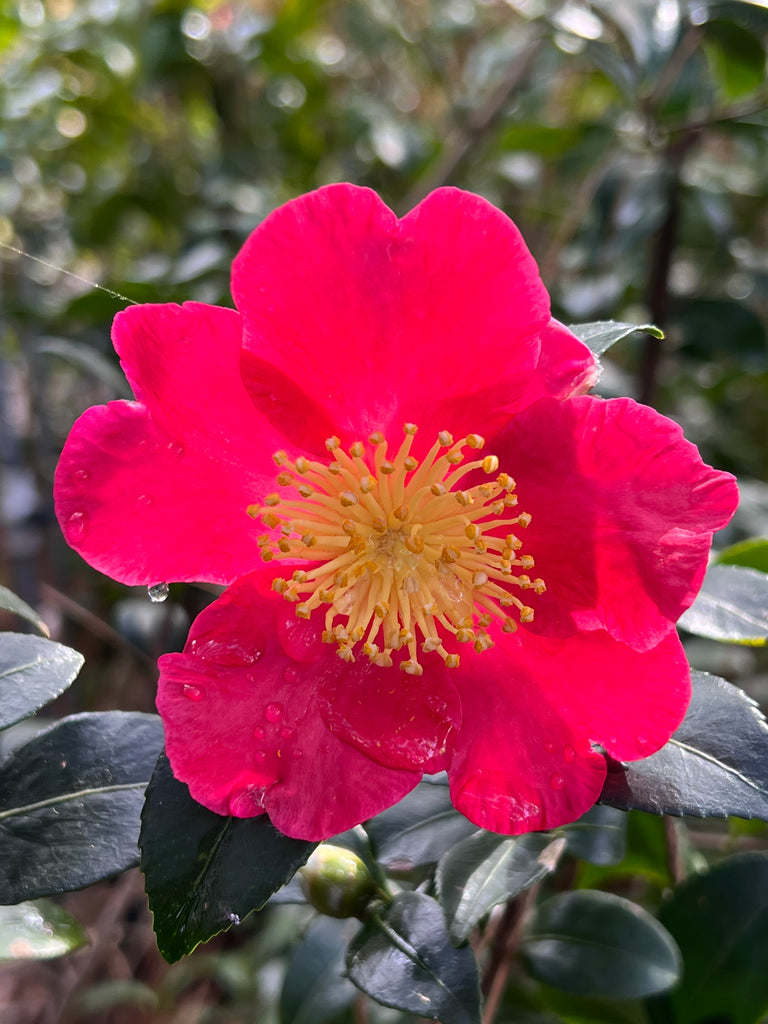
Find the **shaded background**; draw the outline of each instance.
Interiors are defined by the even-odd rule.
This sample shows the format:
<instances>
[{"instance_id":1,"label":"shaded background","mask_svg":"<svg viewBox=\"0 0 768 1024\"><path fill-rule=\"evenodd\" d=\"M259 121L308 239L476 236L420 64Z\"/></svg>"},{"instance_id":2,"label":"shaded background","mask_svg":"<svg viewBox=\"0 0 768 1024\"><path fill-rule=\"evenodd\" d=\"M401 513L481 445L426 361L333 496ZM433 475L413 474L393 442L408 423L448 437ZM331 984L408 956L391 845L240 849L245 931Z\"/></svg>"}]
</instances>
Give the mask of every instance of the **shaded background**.
<instances>
[{"instance_id":1,"label":"shaded background","mask_svg":"<svg viewBox=\"0 0 768 1024\"><path fill-rule=\"evenodd\" d=\"M275 206L310 188L341 179L372 186L401 214L436 186L450 183L481 193L514 217L539 263L557 315L568 323L610 318L663 325L666 342L634 335L606 357L601 393L638 396L681 422L709 461L740 476L743 506L723 543L768 533L768 133L766 63L768 8L762 2L690 0L398 0L305 0L180 3L143 0L3 0L0 7L0 581L40 608L57 636L87 655L79 681L55 707L62 713L111 708L153 710L156 655L182 645L189 619L211 599L206 589L177 585L161 606L96 574L62 543L51 508L52 473L72 420L89 405L129 395L109 342L109 321L125 301L94 287L94 282L135 301L204 301L229 305L228 266L247 234ZM90 928L95 946L57 964L0 969L0 1020L14 1024L42 1021L272 1021L284 951L301 926L301 911L250 924L169 971L155 952L139 879L130 874L111 887L63 899ZM768 671L754 650L690 643L691 661L767 698ZM725 827L708 838L709 844L763 841ZM358 1006L338 1019L368 1021Z\"/></svg>"}]
</instances>

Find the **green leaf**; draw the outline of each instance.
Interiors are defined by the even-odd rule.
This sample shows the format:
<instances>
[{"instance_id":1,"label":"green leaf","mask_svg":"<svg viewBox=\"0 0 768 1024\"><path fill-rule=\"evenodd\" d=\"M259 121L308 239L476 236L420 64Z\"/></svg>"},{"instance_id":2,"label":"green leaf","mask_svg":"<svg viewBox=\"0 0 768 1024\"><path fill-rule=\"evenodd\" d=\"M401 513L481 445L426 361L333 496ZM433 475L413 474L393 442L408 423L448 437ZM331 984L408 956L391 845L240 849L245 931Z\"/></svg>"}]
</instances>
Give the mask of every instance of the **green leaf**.
<instances>
[{"instance_id":1,"label":"green leaf","mask_svg":"<svg viewBox=\"0 0 768 1024\"><path fill-rule=\"evenodd\" d=\"M134 395L124 376L111 360L107 358L91 345L73 342L64 338L49 337L42 340L36 345L36 352L60 357L105 385L116 397L130 400Z\"/></svg>"},{"instance_id":2,"label":"green leaf","mask_svg":"<svg viewBox=\"0 0 768 1024\"><path fill-rule=\"evenodd\" d=\"M49 901L43 899L32 902L23 902L13 906L0 906L0 961L15 961L27 959L48 959L60 956L80 948L88 943L87 935L77 920L65 911Z\"/></svg>"},{"instance_id":3,"label":"green leaf","mask_svg":"<svg viewBox=\"0 0 768 1024\"><path fill-rule=\"evenodd\" d=\"M437 780L425 780L397 804L365 823L365 828L369 835L376 858L391 871L407 872L418 866L436 863L446 850L478 829L453 807L447 785Z\"/></svg>"},{"instance_id":4,"label":"green leaf","mask_svg":"<svg viewBox=\"0 0 768 1024\"><path fill-rule=\"evenodd\" d=\"M566 844L563 838L554 839L549 833L533 833L516 839L480 830L457 844L441 858L436 875L437 888L452 942L459 944L466 941L473 927L494 907L528 888L553 870Z\"/></svg>"},{"instance_id":5,"label":"green leaf","mask_svg":"<svg viewBox=\"0 0 768 1024\"><path fill-rule=\"evenodd\" d=\"M693 604L679 619L679 625L690 633L716 640L759 646L765 645L768 641L768 575L756 570L734 565L714 565L708 570L701 590Z\"/></svg>"},{"instance_id":6,"label":"green leaf","mask_svg":"<svg viewBox=\"0 0 768 1024\"><path fill-rule=\"evenodd\" d=\"M598 357L603 354L616 343L636 332L646 333L658 339L664 339L663 331L653 325L647 324L640 325L623 322L609 321L599 321L580 324L574 324L568 325L568 329L588 347L593 354Z\"/></svg>"},{"instance_id":7,"label":"green leaf","mask_svg":"<svg viewBox=\"0 0 768 1024\"><path fill-rule=\"evenodd\" d=\"M84 661L83 656L74 650L49 640L28 634L0 633L0 728L5 728L26 718L67 689L76 677Z\"/></svg>"},{"instance_id":8,"label":"green leaf","mask_svg":"<svg viewBox=\"0 0 768 1024\"><path fill-rule=\"evenodd\" d=\"M474 956L468 947L457 949L451 944L439 904L428 896L415 892L404 892L397 895L381 916L373 916L350 944L347 959L348 977L361 989L382 1004L446 1024L480 1024L480 997L478 971Z\"/></svg>"},{"instance_id":9,"label":"green leaf","mask_svg":"<svg viewBox=\"0 0 768 1024\"><path fill-rule=\"evenodd\" d=\"M768 1013L768 972L764 969L768 958L768 853L747 853L733 856L703 875L695 876L675 889L670 900L663 905L659 915L661 921L678 943L683 957L684 971L680 986L662 999L651 1001L650 1016L654 1024L664 1024L671 1019L677 1024L697 1024L704 1021L726 1021L730 1024L754 1024Z\"/></svg>"},{"instance_id":10,"label":"green leaf","mask_svg":"<svg viewBox=\"0 0 768 1024\"><path fill-rule=\"evenodd\" d=\"M318 917L311 924L302 942L295 947L289 961L282 987L280 1006L280 1024L321 1024L333 1018L350 1005L358 991L344 975L346 948L359 927L359 922L352 920L341 921L326 917Z\"/></svg>"},{"instance_id":11,"label":"green leaf","mask_svg":"<svg viewBox=\"0 0 768 1024\"><path fill-rule=\"evenodd\" d=\"M8 611L29 621L46 638L50 638L50 632L46 624L34 609L10 590L3 586L0 586L0 609Z\"/></svg>"},{"instance_id":12,"label":"green leaf","mask_svg":"<svg viewBox=\"0 0 768 1024\"><path fill-rule=\"evenodd\" d=\"M261 908L275 891L285 884L307 859L317 843L288 838L273 828L266 815L245 819L216 815L193 800L186 786L174 778L166 756L161 755L147 791L140 836L141 861L159 949L168 962L174 962L216 934L236 924L251 911Z\"/></svg>"},{"instance_id":13,"label":"green leaf","mask_svg":"<svg viewBox=\"0 0 768 1024\"><path fill-rule=\"evenodd\" d=\"M595 806L585 813L580 819L558 830L566 839L569 853L574 856L600 866L619 864L624 858L626 851L626 839L627 815L614 807L604 806Z\"/></svg>"},{"instance_id":14,"label":"green leaf","mask_svg":"<svg viewBox=\"0 0 768 1024\"><path fill-rule=\"evenodd\" d=\"M0 877L0 902L8 903L83 887L136 865L138 858L139 816L145 788L164 738L159 716L130 712L83 713L63 720L14 750L0 765L0 862L5 867Z\"/></svg>"},{"instance_id":15,"label":"green leaf","mask_svg":"<svg viewBox=\"0 0 768 1024\"><path fill-rule=\"evenodd\" d=\"M768 573L768 537L757 537L748 539L728 547L718 552L715 558L715 564L725 564L738 565L758 570L764 573Z\"/></svg>"},{"instance_id":16,"label":"green leaf","mask_svg":"<svg viewBox=\"0 0 768 1024\"><path fill-rule=\"evenodd\" d=\"M579 890L554 896L539 907L524 935L521 947L534 977L545 983L580 996L631 999L658 993L674 986L680 975L680 956L674 940L653 917L637 905L616 895L597 891Z\"/></svg>"},{"instance_id":17,"label":"green leaf","mask_svg":"<svg viewBox=\"0 0 768 1024\"><path fill-rule=\"evenodd\" d=\"M668 743L658 752L643 760L622 765L611 761L600 801L625 810L633 808L657 814L664 814L724 817L728 815L768 820L768 729L764 718L754 701L742 691L720 678L695 670L692 674L692 699L685 719Z\"/></svg>"},{"instance_id":18,"label":"green leaf","mask_svg":"<svg viewBox=\"0 0 768 1024\"><path fill-rule=\"evenodd\" d=\"M725 99L732 100L758 89L764 83L766 55L760 38L728 18L713 18L703 24L704 40L704 49Z\"/></svg>"}]
</instances>

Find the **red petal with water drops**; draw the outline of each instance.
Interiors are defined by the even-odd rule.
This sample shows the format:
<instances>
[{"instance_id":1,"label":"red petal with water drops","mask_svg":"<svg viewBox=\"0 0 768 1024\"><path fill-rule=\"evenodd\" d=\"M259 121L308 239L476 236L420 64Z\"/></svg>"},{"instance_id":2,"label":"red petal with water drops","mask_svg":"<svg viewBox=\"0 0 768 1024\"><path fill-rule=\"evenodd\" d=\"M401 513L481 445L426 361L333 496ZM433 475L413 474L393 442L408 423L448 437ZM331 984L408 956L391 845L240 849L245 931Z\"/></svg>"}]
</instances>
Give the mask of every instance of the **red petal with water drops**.
<instances>
[{"instance_id":1,"label":"red petal with water drops","mask_svg":"<svg viewBox=\"0 0 768 1024\"><path fill-rule=\"evenodd\" d=\"M599 798L606 771L605 758L594 749L596 744L622 760L651 754L667 740L684 715L690 692L689 671L677 637L670 637L654 650L640 655L601 631L561 640L534 637L521 633L499 635L497 647L463 663L457 683L462 699L463 722L449 770L452 798L457 808L481 827L510 834L555 827L578 818Z\"/></svg>"},{"instance_id":2,"label":"red petal with water drops","mask_svg":"<svg viewBox=\"0 0 768 1024\"><path fill-rule=\"evenodd\" d=\"M703 579L713 532L728 522L739 498L734 477L705 466L695 446L685 439L678 424L628 399L605 400L582 396L563 403L544 398L525 409L493 443L502 468L516 478L520 509L532 514L531 524L520 536L524 553L535 558L535 574L545 580L547 593L531 600L536 616L529 629L549 635L569 635L579 630L604 629L639 650L652 648L674 628L674 623L694 599Z\"/></svg>"},{"instance_id":3,"label":"red petal with water drops","mask_svg":"<svg viewBox=\"0 0 768 1024\"><path fill-rule=\"evenodd\" d=\"M331 646L314 643L311 631L286 628L286 619L294 610L270 591L272 574L261 571L239 581L195 620L184 653L167 655L160 659L161 674L157 701L166 731L166 748L175 776L188 785L193 798L217 813L246 817L266 812L275 826L289 836L313 840L326 838L359 823L401 799L420 780L421 772L386 768L337 737L327 726L318 697L318 678L342 664Z\"/></svg>"},{"instance_id":4,"label":"red petal with water drops","mask_svg":"<svg viewBox=\"0 0 768 1024\"><path fill-rule=\"evenodd\" d=\"M296 445L310 448L318 441L316 429L339 434L345 442L363 438L375 430L398 435L403 421L419 422L428 443L444 427L458 435L482 429L493 433L519 407L539 357L539 332L549 323L549 303L535 264L513 222L481 197L450 188L436 190L400 221L371 190L344 184L325 187L291 202L271 214L249 238L233 266L233 294L245 321L244 379L257 405ZM302 393L312 414L303 415ZM266 363L273 367L266 382Z\"/></svg>"},{"instance_id":5,"label":"red petal with water drops","mask_svg":"<svg viewBox=\"0 0 768 1024\"><path fill-rule=\"evenodd\" d=\"M269 455L285 443L259 415L243 388L239 372L241 320L236 311L192 303L184 305L131 306L116 317L113 338L139 402L115 402L87 410L73 426L57 469L54 489L57 512L66 539L92 566L127 584L152 584L160 581L199 580L227 583L261 564L256 541L261 530L245 510L274 486L274 465Z\"/></svg>"}]
</instances>

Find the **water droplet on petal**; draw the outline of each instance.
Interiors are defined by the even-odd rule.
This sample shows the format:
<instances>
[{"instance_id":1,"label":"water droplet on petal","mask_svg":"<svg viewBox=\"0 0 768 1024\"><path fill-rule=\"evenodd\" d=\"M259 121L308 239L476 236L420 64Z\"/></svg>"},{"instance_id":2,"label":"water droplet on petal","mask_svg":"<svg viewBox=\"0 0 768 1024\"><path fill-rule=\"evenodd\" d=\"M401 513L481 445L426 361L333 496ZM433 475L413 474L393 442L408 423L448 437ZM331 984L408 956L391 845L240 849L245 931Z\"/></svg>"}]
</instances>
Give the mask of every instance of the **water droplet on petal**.
<instances>
[{"instance_id":1,"label":"water droplet on petal","mask_svg":"<svg viewBox=\"0 0 768 1024\"><path fill-rule=\"evenodd\" d=\"M280 736L284 739L290 739L294 734L295 730L289 727L285 726L280 729Z\"/></svg>"},{"instance_id":2,"label":"water droplet on petal","mask_svg":"<svg viewBox=\"0 0 768 1024\"><path fill-rule=\"evenodd\" d=\"M268 722L276 723L281 720L284 713L284 709L280 704L274 703L270 703L265 709L264 716Z\"/></svg>"},{"instance_id":3,"label":"water droplet on petal","mask_svg":"<svg viewBox=\"0 0 768 1024\"><path fill-rule=\"evenodd\" d=\"M642 733L638 733L636 736L636 740L639 746L646 746L649 742L648 736Z\"/></svg>"},{"instance_id":4,"label":"water droplet on petal","mask_svg":"<svg viewBox=\"0 0 768 1024\"><path fill-rule=\"evenodd\" d=\"M550 785L553 790L560 790L564 787L565 783L563 776L556 774L552 774L549 779Z\"/></svg>"},{"instance_id":5,"label":"water droplet on petal","mask_svg":"<svg viewBox=\"0 0 768 1024\"><path fill-rule=\"evenodd\" d=\"M203 698L203 692L200 687L193 684L186 683L182 685L182 692L185 697L192 701L197 702L201 701Z\"/></svg>"},{"instance_id":6,"label":"water droplet on petal","mask_svg":"<svg viewBox=\"0 0 768 1024\"><path fill-rule=\"evenodd\" d=\"M148 595L151 601L157 603L161 603L165 601L169 594L169 586L166 582L161 582L148 587Z\"/></svg>"},{"instance_id":7,"label":"water droplet on petal","mask_svg":"<svg viewBox=\"0 0 768 1024\"><path fill-rule=\"evenodd\" d=\"M137 507L142 508L146 508L150 507L153 503L153 499L151 495L145 493L140 495L137 499L136 502Z\"/></svg>"},{"instance_id":8,"label":"water droplet on petal","mask_svg":"<svg viewBox=\"0 0 768 1024\"><path fill-rule=\"evenodd\" d=\"M173 458L180 460L184 457L185 451L184 446L179 442L171 442L167 445L167 449Z\"/></svg>"},{"instance_id":9,"label":"water droplet on petal","mask_svg":"<svg viewBox=\"0 0 768 1024\"><path fill-rule=\"evenodd\" d=\"M292 752L292 757L297 760L303 758L303 750L300 748L294 748Z\"/></svg>"},{"instance_id":10,"label":"water droplet on petal","mask_svg":"<svg viewBox=\"0 0 768 1024\"><path fill-rule=\"evenodd\" d=\"M297 680L299 675L298 670L295 666L289 666L284 669L283 674L284 681L291 684L295 683Z\"/></svg>"},{"instance_id":11,"label":"water droplet on petal","mask_svg":"<svg viewBox=\"0 0 768 1024\"><path fill-rule=\"evenodd\" d=\"M555 749L555 744L549 740L544 743L544 748L547 753L552 753Z\"/></svg>"},{"instance_id":12,"label":"water droplet on petal","mask_svg":"<svg viewBox=\"0 0 768 1024\"><path fill-rule=\"evenodd\" d=\"M227 666L250 665L257 661L261 656L261 651L244 646L235 639L223 641L211 639L203 641L195 640L191 645L195 654L204 660Z\"/></svg>"},{"instance_id":13,"label":"water droplet on petal","mask_svg":"<svg viewBox=\"0 0 768 1024\"><path fill-rule=\"evenodd\" d=\"M250 817L260 814L263 810L263 799L267 789L265 785L254 783L232 792L228 801L228 809L230 814L237 817Z\"/></svg>"},{"instance_id":14,"label":"water droplet on petal","mask_svg":"<svg viewBox=\"0 0 768 1024\"><path fill-rule=\"evenodd\" d=\"M265 729L260 726L256 726L253 730L253 737L256 739L263 739L265 735Z\"/></svg>"},{"instance_id":15,"label":"water droplet on petal","mask_svg":"<svg viewBox=\"0 0 768 1024\"><path fill-rule=\"evenodd\" d=\"M265 762L267 755L264 750L257 750L254 754L254 759L258 762Z\"/></svg>"},{"instance_id":16,"label":"water droplet on petal","mask_svg":"<svg viewBox=\"0 0 768 1024\"><path fill-rule=\"evenodd\" d=\"M572 762L576 760L577 755L575 750L572 746L568 745L563 748L563 757L566 762Z\"/></svg>"},{"instance_id":17,"label":"water droplet on petal","mask_svg":"<svg viewBox=\"0 0 768 1024\"><path fill-rule=\"evenodd\" d=\"M90 479L91 474L87 469L81 468L73 472L73 477L76 481L80 482L84 482Z\"/></svg>"},{"instance_id":18,"label":"water droplet on petal","mask_svg":"<svg viewBox=\"0 0 768 1024\"><path fill-rule=\"evenodd\" d=\"M88 518L86 513L81 511L76 511L70 515L67 523L69 531L69 539L73 541L80 539L86 534L88 526Z\"/></svg>"}]
</instances>

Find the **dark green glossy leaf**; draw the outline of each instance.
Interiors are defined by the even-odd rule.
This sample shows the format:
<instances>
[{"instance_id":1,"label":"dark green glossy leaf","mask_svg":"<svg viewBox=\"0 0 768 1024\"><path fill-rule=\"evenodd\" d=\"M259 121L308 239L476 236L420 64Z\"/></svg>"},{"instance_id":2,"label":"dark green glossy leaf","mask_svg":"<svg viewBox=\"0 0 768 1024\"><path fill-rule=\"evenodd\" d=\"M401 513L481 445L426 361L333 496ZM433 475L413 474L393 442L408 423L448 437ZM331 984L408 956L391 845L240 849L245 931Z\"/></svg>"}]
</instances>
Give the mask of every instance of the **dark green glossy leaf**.
<instances>
[{"instance_id":1,"label":"dark green glossy leaf","mask_svg":"<svg viewBox=\"0 0 768 1024\"><path fill-rule=\"evenodd\" d=\"M726 565L724 564L738 565L768 573L768 537L759 537L746 540L730 546L718 552L715 560L717 564Z\"/></svg>"},{"instance_id":2,"label":"dark green glossy leaf","mask_svg":"<svg viewBox=\"0 0 768 1024\"><path fill-rule=\"evenodd\" d=\"M280 1024L320 1024L335 1017L353 1001L358 991L344 975L346 950L349 942L359 928L359 922L352 920L341 921L326 917L318 917L312 922L303 941L296 946L289 961L283 984L280 1003Z\"/></svg>"},{"instance_id":3,"label":"dark green glossy leaf","mask_svg":"<svg viewBox=\"0 0 768 1024\"><path fill-rule=\"evenodd\" d=\"M765 968L768 958L768 853L749 853L731 857L704 875L695 876L674 891L671 899L661 907L659 918L679 944L684 963L684 974L679 986L662 999L652 1000L650 1016L654 1024L666 1024L670 1019L676 1024L698 1024L711 1021L732 1024L754 1024L768 1013L768 973Z\"/></svg>"},{"instance_id":4,"label":"dark green glossy leaf","mask_svg":"<svg viewBox=\"0 0 768 1024\"><path fill-rule=\"evenodd\" d=\"M647 324L642 325L612 321L598 321L588 323L568 325L568 329L588 347L594 356L600 356L619 341L636 332L649 334L661 340L664 336L662 331L653 325Z\"/></svg>"},{"instance_id":5,"label":"dark green glossy leaf","mask_svg":"<svg viewBox=\"0 0 768 1024\"><path fill-rule=\"evenodd\" d=\"M447 1024L480 1024L480 997L478 971L474 956L468 947L457 949L451 944L439 904L428 896L414 892L399 893L380 916L372 917L350 945L347 960L348 975L355 985L385 1005Z\"/></svg>"},{"instance_id":6,"label":"dark green glossy leaf","mask_svg":"<svg viewBox=\"0 0 768 1024\"><path fill-rule=\"evenodd\" d=\"M70 716L13 751L0 765L0 861L5 869L0 876L0 902L8 903L83 887L137 865L140 812L145 789L164 738L159 716L124 712L106 712Z\"/></svg>"},{"instance_id":7,"label":"dark green glossy leaf","mask_svg":"<svg viewBox=\"0 0 768 1024\"><path fill-rule=\"evenodd\" d=\"M597 805L586 812L581 818L559 830L566 839L569 854L600 866L619 864L626 854L626 838L627 814L613 807Z\"/></svg>"},{"instance_id":8,"label":"dark green glossy leaf","mask_svg":"<svg viewBox=\"0 0 768 1024\"><path fill-rule=\"evenodd\" d=\"M723 817L728 815L768 820L768 729L760 709L745 693L722 679L702 672L692 672L693 696L686 717L670 741L658 752L643 760L622 765L611 761L600 801L625 810L634 808L657 814L666 814Z\"/></svg>"},{"instance_id":9,"label":"dark green glossy leaf","mask_svg":"<svg viewBox=\"0 0 768 1024\"><path fill-rule=\"evenodd\" d=\"M583 890L564 893L553 897L539 907L523 936L522 949L534 977L550 985L581 996L632 999L664 991L674 985L680 974L680 956L674 940L656 920L636 904L610 893Z\"/></svg>"},{"instance_id":10,"label":"dark green glossy leaf","mask_svg":"<svg viewBox=\"0 0 768 1024\"><path fill-rule=\"evenodd\" d=\"M31 623L44 637L50 637L50 632L46 624L32 607L25 602L10 590L3 586L0 586L0 609L8 611L25 619Z\"/></svg>"},{"instance_id":11,"label":"dark green glossy leaf","mask_svg":"<svg viewBox=\"0 0 768 1024\"><path fill-rule=\"evenodd\" d=\"M64 338L49 337L40 341L35 348L41 353L60 357L101 382L118 398L132 399L132 392L123 375L114 363L91 346L86 344L73 342Z\"/></svg>"},{"instance_id":12,"label":"dark green glossy leaf","mask_svg":"<svg viewBox=\"0 0 768 1024\"><path fill-rule=\"evenodd\" d=\"M425 780L396 805L365 823L376 858L390 870L406 872L416 867L437 862L444 852L457 842L476 831L477 827L456 811L451 802L448 786L439 781Z\"/></svg>"},{"instance_id":13,"label":"dark green glossy leaf","mask_svg":"<svg viewBox=\"0 0 768 1024\"><path fill-rule=\"evenodd\" d=\"M84 661L83 656L74 650L49 640L28 634L0 633L0 728L5 728L26 718L66 690L76 677Z\"/></svg>"},{"instance_id":14,"label":"dark green glossy leaf","mask_svg":"<svg viewBox=\"0 0 768 1024\"><path fill-rule=\"evenodd\" d=\"M694 603L680 618L679 625L690 633L716 640L759 646L765 645L768 641L768 575L756 570L734 565L713 565L707 572L702 588Z\"/></svg>"},{"instance_id":15,"label":"dark green glossy leaf","mask_svg":"<svg viewBox=\"0 0 768 1024\"><path fill-rule=\"evenodd\" d=\"M60 956L80 948L88 943L87 935L77 920L68 913L50 901L41 899L33 902L23 902L13 906L0 906L0 961L17 961L21 959L48 959Z\"/></svg>"},{"instance_id":16,"label":"dark green glossy leaf","mask_svg":"<svg viewBox=\"0 0 768 1024\"><path fill-rule=\"evenodd\" d=\"M436 877L436 883L452 942L459 943L466 941L473 927L494 907L528 888L553 870L566 844L563 838L554 839L549 833L535 833L514 838L480 830L453 846L440 861Z\"/></svg>"},{"instance_id":17,"label":"dark green glossy leaf","mask_svg":"<svg viewBox=\"0 0 768 1024\"><path fill-rule=\"evenodd\" d=\"M307 859L317 843L288 838L277 831L265 815L248 819L219 816L192 800L187 787L175 779L164 754L159 759L147 792L141 827L141 866L146 878L146 888L160 952L172 963L216 934L236 924L251 911L261 908Z\"/></svg>"}]
</instances>

